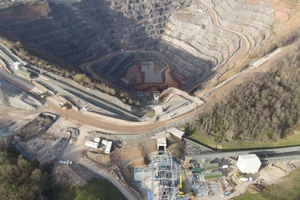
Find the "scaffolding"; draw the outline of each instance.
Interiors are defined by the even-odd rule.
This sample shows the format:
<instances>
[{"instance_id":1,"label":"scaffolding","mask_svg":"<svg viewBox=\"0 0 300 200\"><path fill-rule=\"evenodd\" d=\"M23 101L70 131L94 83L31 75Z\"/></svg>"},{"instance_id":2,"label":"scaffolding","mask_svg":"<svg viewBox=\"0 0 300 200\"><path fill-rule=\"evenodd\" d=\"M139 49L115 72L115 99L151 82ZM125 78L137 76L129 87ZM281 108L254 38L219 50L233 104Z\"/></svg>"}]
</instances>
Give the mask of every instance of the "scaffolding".
<instances>
[{"instance_id":1,"label":"scaffolding","mask_svg":"<svg viewBox=\"0 0 300 200\"><path fill-rule=\"evenodd\" d=\"M175 182L178 178L177 166L176 162L174 162L172 158L172 154L169 152L162 152L158 151L160 152L153 152L151 155L151 162L149 166L149 170L150 169L152 173L151 194L151 199L154 200L176 200L176 198L178 191L177 187L175 186Z\"/></svg>"},{"instance_id":2,"label":"scaffolding","mask_svg":"<svg viewBox=\"0 0 300 200\"><path fill-rule=\"evenodd\" d=\"M151 153L150 157L151 161L149 165L139 166L134 167L134 177L135 181L141 181L141 188L147 188L148 194L148 200L176 200L178 192L178 188L175 186L175 182L176 182L178 178L178 173L177 164L172 158L172 154L169 152L164 152L160 151Z\"/></svg>"}]
</instances>

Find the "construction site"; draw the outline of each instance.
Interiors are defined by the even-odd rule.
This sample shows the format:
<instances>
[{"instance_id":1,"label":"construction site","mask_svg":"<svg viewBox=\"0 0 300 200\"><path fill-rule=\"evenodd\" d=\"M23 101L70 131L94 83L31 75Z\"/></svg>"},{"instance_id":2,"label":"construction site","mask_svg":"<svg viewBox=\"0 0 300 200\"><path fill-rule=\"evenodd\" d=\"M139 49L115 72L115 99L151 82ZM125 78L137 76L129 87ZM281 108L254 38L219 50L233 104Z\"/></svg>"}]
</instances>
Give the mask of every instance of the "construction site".
<instances>
[{"instance_id":1,"label":"construction site","mask_svg":"<svg viewBox=\"0 0 300 200\"><path fill-rule=\"evenodd\" d=\"M286 148L230 152L219 152L192 141L184 136L184 131L176 128L172 128L165 131L158 133L148 139L143 135L139 136L127 135L116 135L109 133L92 131L85 136L86 146L84 152L87 158L98 164L108 170L113 169L118 166L117 175L122 177L130 189L138 192L142 199L152 200L215 199L229 199L240 195L248 190L252 192L258 191L267 184L273 183L275 179L278 180L300 165L298 153L300 149L298 146ZM112 146L107 152L107 141L112 141Z\"/></svg>"},{"instance_id":2,"label":"construction site","mask_svg":"<svg viewBox=\"0 0 300 200\"><path fill-rule=\"evenodd\" d=\"M241 194L247 190L253 193L258 191L267 184L269 184L272 178L278 177L282 177L287 173L300 165L299 158L288 156L287 157L281 156L277 157L276 153L271 153L273 158L269 160L263 159L266 151L255 152L260 156L253 154L246 154L246 152L239 152L246 155L240 155L232 153L229 155L224 155L211 151L211 153L206 152L208 149L184 138L185 144L185 152L188 151L187 148L198 148L201 152L203 156L199 155L186 155L183 160L176 159L177 156L167 151L160 151L149 153L149 160L148 164L140 166L135 166L132 171L131 184L141 192L146 199L169 200L175 199L179 200L188 199L230 199ZM299 147L293 149L298 153ZM286 151L284 148L277 151ZM269 177L271 173L273 177Z\"/></svg>"}]
</instances>

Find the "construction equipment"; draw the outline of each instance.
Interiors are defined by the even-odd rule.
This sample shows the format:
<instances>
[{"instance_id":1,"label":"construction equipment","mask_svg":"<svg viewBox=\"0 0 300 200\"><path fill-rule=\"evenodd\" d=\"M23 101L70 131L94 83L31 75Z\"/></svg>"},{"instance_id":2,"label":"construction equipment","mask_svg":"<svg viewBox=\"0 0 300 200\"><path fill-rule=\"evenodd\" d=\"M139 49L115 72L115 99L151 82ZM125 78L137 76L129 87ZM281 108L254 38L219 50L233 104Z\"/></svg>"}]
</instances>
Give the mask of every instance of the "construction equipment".
<instances>
[{"instance_id":1,"label":"construction equipment","mask_svg":"<svg viewBox=\"0 0 300 200\"><path fill-rule=\"evenodd\" d=\"M241 172L237 171L238 172L230 172L228 176L229 176L229 180L230 179L236 184L234 185L239 185L241 183L240 180L242 177L243 179L243 174Z\"/></svg>"},{"instance_id":2,"label":"construction equipment","mask_svg":"<svg viewBox=\"0 0 300 200\"><path fill-rule=\"evenodd\" d=\"M178 187L179 191L179 196L182 197L184 196L183 187L182 183L183 185L182 180L182 175L180 175L180 177L178 178L180 178Z\"/></svg>"},{"instance_id":3,"label":"construction equipment","mask_svg":"<svg viewBox=\"0 0 300 200\"><path fill-rule=\"evenodd\" d=\"M239 179L239 178L243 178L243 174L239 171L235 172L231 172L229 173L229 177L234 176Z\"/></svg>"},{"instance_id":4,"label":"construction equipment","mask_svg":"<svg viewBox=\"0 0 300 200\"><path fill-rule=\"evenodd\" d=\"M195 195L193 189L191 188L189 188L190 199L194 199Z\"/></svg>"},{"instance_id":5,"label":"construction equipment","mask_svg":"<svg viewBox=\"0 0 300 200\"><path fill-rule=\"evenodd\" d=\"M38 92L39 97L43 99L44 99L46 95L44 95L46 94L42 92Z\"/></svg>"},{"instance_id":6,"label":"construction equipment","mask_svg":"<svg viewBox=\"0 0 300 200\"><path fill-rule=\"evenodd\" d=\"M66 103L59 102L59 106L64 110L69 108L68 104Z\"/></svg>"}]
</instances>

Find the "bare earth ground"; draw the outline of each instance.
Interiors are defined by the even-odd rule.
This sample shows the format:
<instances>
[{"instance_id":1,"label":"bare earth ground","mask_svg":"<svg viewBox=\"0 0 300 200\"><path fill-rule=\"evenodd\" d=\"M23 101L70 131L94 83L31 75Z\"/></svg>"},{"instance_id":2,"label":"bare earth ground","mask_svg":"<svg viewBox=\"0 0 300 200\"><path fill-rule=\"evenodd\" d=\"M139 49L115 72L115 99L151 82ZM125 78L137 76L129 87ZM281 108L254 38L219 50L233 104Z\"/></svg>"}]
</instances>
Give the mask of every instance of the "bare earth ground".
<instances>
[{"instance_id":1,"label":"bare earth ground","mask_svg":"<svg viewBox=\"0 0 300 200\"><path fill-rule=\"evenodd\" d=\"M49 11L49 5L46 1L46 3L44 3L28 6L27 7L17 8L18 11L17 12L13 11L16 9L14 8L2 11L1 10L0 17L1 18L9 18L20 19L22 20L36 18L38 17L47 15Z\"/></svg>"},{"instance_id":2,"label":"bare earth ground","mask_svg":"<svg viewBox=\"0 0 300 200\"><path fill-rule=\"evenodd\" d=\"M134 89L139 91L152 92L156 90L161 91L170 87L180 88L180 85L175 79L171 73L170 68L167 68L162 75L163 77L163 81L165 81L161 84L146 84L146 83L136 86L134 86Z\"/></svg>"}]
</instances>

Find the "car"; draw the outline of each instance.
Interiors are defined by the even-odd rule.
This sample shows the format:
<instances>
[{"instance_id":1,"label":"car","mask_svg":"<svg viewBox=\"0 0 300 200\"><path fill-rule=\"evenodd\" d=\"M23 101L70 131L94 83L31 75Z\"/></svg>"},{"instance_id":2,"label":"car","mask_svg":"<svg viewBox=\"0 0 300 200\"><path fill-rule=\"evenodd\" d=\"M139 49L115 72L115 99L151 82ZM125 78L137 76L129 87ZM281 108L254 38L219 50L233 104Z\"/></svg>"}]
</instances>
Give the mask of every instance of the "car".
<instances>
[{"instance_id":1,"label":"car","mask_svg":"<svg viewBox=\"0 0 300 200\"><path fill-rule=\"evenodd\" d=\"M89 106L86 106L82 108L87 111L88 110L90 109Z\"/></svg>"},{"instance_id":2,"label":"car","mask_svg":"<svg viewBox=\"0 0 300 200\"><path fill-rule=\"evenodd\" d=\"M170 118L174 116L176 114L172 113L169 113L168 116Z\"/></svg>"},{"instance_id":3,"label":"car","mask_svg":"<svg viewBox=\"0 0 300 200\"><path fill-rule=\"evenodd\" d=\"M230 195L231 193L231 191L225 191L222 195L222 197L225 197Z\"/></svg>"}]
</instances>

